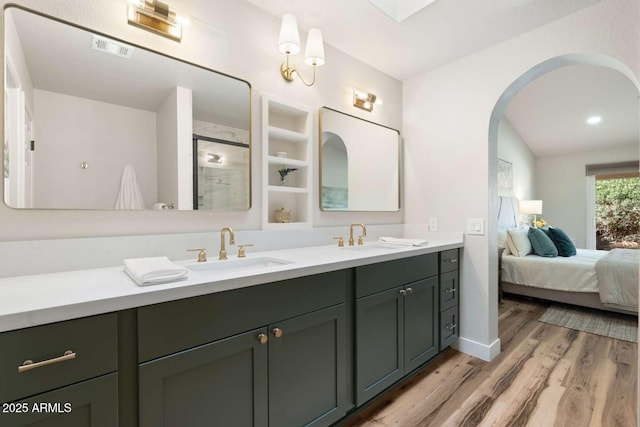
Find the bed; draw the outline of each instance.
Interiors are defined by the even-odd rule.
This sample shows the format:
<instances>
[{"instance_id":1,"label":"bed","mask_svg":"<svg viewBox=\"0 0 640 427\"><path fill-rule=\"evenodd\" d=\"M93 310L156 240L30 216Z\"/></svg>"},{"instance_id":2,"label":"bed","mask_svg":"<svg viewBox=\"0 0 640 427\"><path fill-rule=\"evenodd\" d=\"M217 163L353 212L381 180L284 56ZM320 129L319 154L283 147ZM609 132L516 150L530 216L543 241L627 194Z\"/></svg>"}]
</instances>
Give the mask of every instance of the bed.
<instances>
[{"instance_id":1,"label":"bed","mask_svg":"<svg viewBox=\"0 0 640 427\"><path fill-rule=\"evenodd\" d=\"M547 258L531 254L521 257L510 254L502 256L501 288L503 292L600 309L638 315L638 281L640 257L640 251L619 249L608 251L577 249L576 256ZM500 197L498 228L503 230L517 226L518 210L517 199L509 197Z\"/></svg>"}]
</instances>

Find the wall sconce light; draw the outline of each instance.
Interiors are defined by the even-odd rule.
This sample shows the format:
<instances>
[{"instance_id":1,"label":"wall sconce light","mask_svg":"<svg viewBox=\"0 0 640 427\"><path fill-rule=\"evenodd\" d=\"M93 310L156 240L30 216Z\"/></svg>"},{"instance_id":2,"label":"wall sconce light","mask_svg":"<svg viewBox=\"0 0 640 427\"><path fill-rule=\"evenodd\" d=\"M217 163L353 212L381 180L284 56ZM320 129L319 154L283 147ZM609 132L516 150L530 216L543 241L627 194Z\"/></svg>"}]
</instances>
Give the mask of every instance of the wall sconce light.
<instances>
[{"instance_id":1,"label":"wall sconce light","mask_svg":"<svg viewBox=\"0 0 640 427\"><path fill-rule=\"evenodd\" d=\"M180 43L182 36L182 23L180 17L174 12L170 10L167 4L157 0L129 0L128 17L128 23L171 39Z\"/></svg>"},{"instance_id":2,"label":"wall sconce light","mask_svg":"<svg viewBox=\"0 0 640 427\"><path fill-rule=\"evenodd\" d=\"M300 53L300 42L296 17L291 14L285 14L282 19L281 27L278 46L281 53L286 54L286 62L282 63L280 69L282 77L288 81L293 81L296 74L306 86L311 86L315 83L316 75L316 67L325 64L324 49L322 35L320 29L310 29L308 33L305 54L305 64L313 66L313 80L308 84L299 73L294 65L290 65L288 56Z\"/></svg>"},{"instance_id":3,"label":"wall sconce light","mask_svg":"<svg viewBox=\"0 0 640 427\"><path fill-rule=\"evenodd\" d=\"M382 105L382 100L378 98L375 94L366 92L357 89L353 89L353 105L358 108L362 109L366 111L371 112L373 109L374 104Z\"/></svg>"}]
</instances>

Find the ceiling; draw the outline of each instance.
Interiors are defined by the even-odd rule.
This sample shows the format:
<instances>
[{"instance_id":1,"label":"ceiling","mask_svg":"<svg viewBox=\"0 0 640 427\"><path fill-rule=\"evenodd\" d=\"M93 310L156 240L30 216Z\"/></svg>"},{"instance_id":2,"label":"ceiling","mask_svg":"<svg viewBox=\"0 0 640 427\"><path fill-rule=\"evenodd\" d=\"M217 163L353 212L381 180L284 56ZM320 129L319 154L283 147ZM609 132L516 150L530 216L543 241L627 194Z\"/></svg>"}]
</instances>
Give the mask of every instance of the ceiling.
<instances>
[{"instance_id":1,"label":"ceiling","mask_svg":"<svg viewBox=\"0 0 640 427\"><path fill-rule=\"evenodd\" d=\"M638 91L633 83L623 74L614 70L598 66L582 64L567 66L548 73L530 83L517 94L507 108L505 115L515 129L537 157L597 150L638 143L640 136ZM595 115L600 116L603 120L597 125L587 125L587 118Z\"/></svg>"},{"instance_id":2,"label":"ceiling","mask_svg":"<svg viewBox=\"0 0 640 427\"><path fill-rule=\"evenodd\" d=\"M309 28L321 28L326 43L399 80L404 80L509 39L600 2L600 0L436 0L432 2L421 0L340 0L307 1L273 0L245 0L278 17L291 12L297 17L301 32ZM639 142L637 90L630 80L618 72L595 66L577 65L563 68L550 73L531 83L513 100L506 114L516 130L529 145L536 156L544 156L598 149ZM398 11L396 18L401 14L400 7L416 12L398 22L392 18L394 7ZM585 122L589 115L600 114L603 122L596 126L588 126ZM392 11L383 12L384 6L390 7Z\"/></svg>"},{"instance_id":3,"label":"ceiling","mask_svg":"<svg viewBox=\"0 0 640 427\"><path fill-rule=\"evenodd\" d=\"M268 0L246 0L273 15L280 17L285 13L292 13L297 16L299 29L320 28L326 43L401 81L428 70L471 54L597 3L603 0L436 0L401 21L397 22L368 0L330 0L314 1ZM415 0L411 2L405 0L405 3L425 3Z\"/></svg>"},{"instance_id":4,"label":"ceiling","mask_svg":"<svg viewBox=\"0 0 640 427\"><path fill-rule=\"evenodd\" d=\"M130 60L92 49L93 33L19 9L9 8L5 13L13 17L26 63L34 88L139 109L156 112L174 88L178 86L192 90L194 119L208 121L242 129L248 129L250 89L247 83L140 48L134 48Z\"/></svg>"}]
</instances>

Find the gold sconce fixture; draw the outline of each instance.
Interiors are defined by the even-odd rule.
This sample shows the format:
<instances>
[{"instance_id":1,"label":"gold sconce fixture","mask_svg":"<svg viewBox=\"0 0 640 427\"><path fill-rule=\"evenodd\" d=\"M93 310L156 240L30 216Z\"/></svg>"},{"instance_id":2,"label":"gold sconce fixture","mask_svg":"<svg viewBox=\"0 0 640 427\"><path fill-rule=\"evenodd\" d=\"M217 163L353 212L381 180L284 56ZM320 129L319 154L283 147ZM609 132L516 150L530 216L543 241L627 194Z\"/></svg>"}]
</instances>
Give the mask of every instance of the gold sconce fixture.
<instances>
[{"instance_id":1,"label":"gold sconce fixture","mask_svg":"<svg viewBox=\"0 0 640 427\"><path fill-rule=\"evenodd\" d=\"M305 64L313 66L313 79L309 84L304 80L294 65L290 65L289 59L290 55L297 55L300 51L300 42L296 17L291 14L285 14L282 19L278 45L280 52L286 55L286 61L281 65L280 69L282 77L288 81L293 81L296 74L306 86L311 86L315 83L316 75L316 67L323 65L325 61L322 35L320 29L310 29L308 33L305 54Z\"/></svg>"},{"instance_id":2,"label":"gold sconce fixture","mask_svg":"<svg viewBox=\"0 0 640 427\"><path fill-rule=\"evenodd\" d=\"M371 112L373 109L374 104L382 105L382 100L372 93L365 92L354 88L353 93L353 105L358 108L362 109L366 111Z\"/></svg>"},{"instance_id":3,"label":"gold sconce fixture","mask_svg":"<svg viewBox=\"0 0 640 427\"><path fill-rule=\"evenodd\" d=\"M179 42L181 41L182 35L183 18L179 17L173 10L172 12L167 4L157 0L129 0L128 17L128 23L135 26L155 33L173 40Z\"/></svg>"}]
</instances>

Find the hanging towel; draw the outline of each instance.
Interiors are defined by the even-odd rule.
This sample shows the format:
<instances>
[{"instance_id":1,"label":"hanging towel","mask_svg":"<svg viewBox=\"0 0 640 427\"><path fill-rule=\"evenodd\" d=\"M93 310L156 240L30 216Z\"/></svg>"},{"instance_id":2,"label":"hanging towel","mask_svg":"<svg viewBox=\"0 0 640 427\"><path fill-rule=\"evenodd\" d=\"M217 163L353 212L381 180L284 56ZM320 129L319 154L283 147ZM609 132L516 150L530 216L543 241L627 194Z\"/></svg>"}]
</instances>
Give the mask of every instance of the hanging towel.
<instances>
[{"instance_id":1,"label":"hanging towel","mask_svg":"<svg viewBox=\"0 0 640 427\"><path fill-rule=\"evenodd\" d=\"M139 210L144 209L144 203L140 189L137 180L135 171L132 165L126 165L123 171L121 182L120 189L115 206L115 209L124 209Z\"/></svg>"},{"instance_id":2,"label":"hanging towel","mask_svg":"<svg viewBox=\"0 0 640 427\"><path fill-rule=\"evenodd\" d=\"M124 270L138 285L143 286L171 282L187 278L188 274L188 270L172 262L166 257L151 257L147 258L124 259Z\"/></svg>"},{"instance_id":3,"label":"hanging towel","mask_svg":"<svg viewBox=\"0 0 640 427\"><path fill-rule=\"evenodd\" d=\"M390 237L379 237L379 241L383 243L396 245L407 246L422 246L428 244L427 240L415 239L398 238Z\"/></svg>"}]
</instances>

